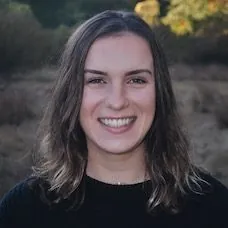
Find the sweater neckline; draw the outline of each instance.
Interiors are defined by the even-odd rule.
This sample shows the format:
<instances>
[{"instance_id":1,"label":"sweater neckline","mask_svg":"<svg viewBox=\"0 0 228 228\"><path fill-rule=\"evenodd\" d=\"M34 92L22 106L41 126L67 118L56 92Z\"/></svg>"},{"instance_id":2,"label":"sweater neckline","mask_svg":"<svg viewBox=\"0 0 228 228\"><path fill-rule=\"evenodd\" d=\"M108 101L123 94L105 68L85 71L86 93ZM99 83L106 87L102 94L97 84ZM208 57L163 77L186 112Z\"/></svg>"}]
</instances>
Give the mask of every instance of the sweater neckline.
<instances>
[{"instance_id":1,"label":"sweater neckline","mask_svg":"<svg viewBox=\"0 0 228 228\"><path fill-rule=\"evenodd\" d=\"M148 200L152 190L151 181L149 180L133 184L124 184L122 185L107 183L91 177L85 174L84 178L85 182L86 202L93 202L94 205L98 204L111 204L112 206L117 208L122 207L129 207L127 209L134 208L136 204L138 208L144 208Z\"/></svg>"},{"instance_id":2,"label":"sweater neckline","mask_svg":"<svg viewBox=\"0 0 228 228\"><path fill-rule=\"evenodd\" d=\"M114 189L135 189L140 188L145 185L149 185L150 184L150 180L147 180L136 183L129 184L125 183L127 184L109 183L105 182L92 177L86 174L85 177L86 182L90 185L92 184L93 185L98 187L102 187Z\"/></svg>"}]
</instances>

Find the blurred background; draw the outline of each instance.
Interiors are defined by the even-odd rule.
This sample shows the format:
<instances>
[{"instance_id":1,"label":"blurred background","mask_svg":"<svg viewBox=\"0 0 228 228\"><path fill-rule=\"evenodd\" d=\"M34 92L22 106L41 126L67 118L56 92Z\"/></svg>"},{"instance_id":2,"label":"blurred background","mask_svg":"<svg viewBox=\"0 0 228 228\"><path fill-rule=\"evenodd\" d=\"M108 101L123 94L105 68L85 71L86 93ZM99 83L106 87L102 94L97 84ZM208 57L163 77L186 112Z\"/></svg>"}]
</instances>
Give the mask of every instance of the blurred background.
<instances>
[{"instance_id":1,"label":"blurred background","mask_svg":"<svg viewBox=\"0 0 228 228\"><path fill-rule=\"evenodd\" d=\"M134 11L142 17L152 28L164 48L167 58L179 109L183 118L186 132L191 142L191 154L195 162L210 172L228 187L228 0L149 0L142 1L130 0L0 0L0 197L19 181L25 178L31 172L32 156L37 130L50 94L53 83L56 77L56 69L60 55L69 36L79 24L96 13L109 9Z\"/></svg>"}]
</instances>

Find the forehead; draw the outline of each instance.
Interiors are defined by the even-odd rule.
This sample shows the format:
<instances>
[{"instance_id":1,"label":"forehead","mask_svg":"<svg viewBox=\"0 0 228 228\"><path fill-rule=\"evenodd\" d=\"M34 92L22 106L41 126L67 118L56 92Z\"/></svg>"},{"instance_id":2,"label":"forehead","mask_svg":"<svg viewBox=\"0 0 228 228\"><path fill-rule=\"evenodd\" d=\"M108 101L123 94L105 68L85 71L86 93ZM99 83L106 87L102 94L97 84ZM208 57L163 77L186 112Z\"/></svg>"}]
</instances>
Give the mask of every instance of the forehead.
<instances>
[{"instance_id":1,"label":"forehead","mask_svg":"<svg viewBox=\"0 0 228 228\"><path fill-rule=\"evenodd\" d=\"M114 69L125 70L129 70L141 67L150 67L152 64L152 55L150 47L147 41L143 38L137 35L130 33L123 33L119 34L115 34L111 36L104 37L97 40L93 43L88 53L85 64L85 68L91 68L103 70L110 70Z\"/></svg>"}]
</instances>

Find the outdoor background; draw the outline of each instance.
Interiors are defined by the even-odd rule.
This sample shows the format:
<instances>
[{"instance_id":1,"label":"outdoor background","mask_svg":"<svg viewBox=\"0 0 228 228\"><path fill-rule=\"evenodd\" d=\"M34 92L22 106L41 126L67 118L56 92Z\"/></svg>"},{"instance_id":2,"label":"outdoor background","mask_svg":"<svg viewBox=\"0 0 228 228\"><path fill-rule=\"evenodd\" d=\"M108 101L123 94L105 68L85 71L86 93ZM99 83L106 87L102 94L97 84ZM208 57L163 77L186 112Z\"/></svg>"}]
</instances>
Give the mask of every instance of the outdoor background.
<instances>
[{"instance_id":1,"label":"outdoor background","mask_svg":"<svg viewBox=\"0 0 228 228\"><path fill-rule=\"evenodd\" d=\"M97 13L107 9L121 9L139 12L141 16L146 15L145 19L150 23L164 48L167 58L179 109L183 117L187 134L191 142L191 152L195 162L209 171L228 187L228 20L226 12L218 11L217 2L226 4L227 0L196 0L200 2L209 3L215 8L209 8L214 14L207 14L207 18L199 17L190 16L179 19L174 15L174 21L163 23L159 22L161 17L168 14L171 4L177 2L185 3L181 12L185 12L188 7L185 0L178 0L146 1L160 6L160 14L153 14L153 8L148 7L144 8L140 5L136 8L137 0L0 0L0 197L19 181L29 175L32 162L32 154L36 137L36 133L56 75L56 67L67 38L82 21ZM194 2L193 0L189 0L186 2Z\"/></svg>"}]
</instances>

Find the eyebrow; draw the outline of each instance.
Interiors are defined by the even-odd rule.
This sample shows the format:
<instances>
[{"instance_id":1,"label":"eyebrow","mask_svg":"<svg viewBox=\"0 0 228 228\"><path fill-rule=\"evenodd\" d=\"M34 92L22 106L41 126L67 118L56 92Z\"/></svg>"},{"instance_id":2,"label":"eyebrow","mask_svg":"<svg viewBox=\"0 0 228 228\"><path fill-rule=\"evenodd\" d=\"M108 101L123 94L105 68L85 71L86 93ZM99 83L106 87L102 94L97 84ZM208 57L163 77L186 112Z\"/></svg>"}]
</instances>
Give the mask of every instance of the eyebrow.
<instances>
[{"instance_id":1,"label":"eyebrow","mask_svg":"<svg viewBox=\"0 0 228 228\"><path fill-rule=\"evenodd\" d=\"M105 72L97 70L90 69L86 69L85 68L84 73L89 73L101 75L107 76L108 74Z\"/></svg>"},{"instance_id":2,"label":"eyebrow","mask_svg":"<svg viewBox=\"0 0 228 228\"><path fill-rule=\"evenodd\" d=\"M133 70L126 73L125 72L125 76L133 75L141 73L147 73L151 75L152 75L152 72L150 70L146 69L136 69L138 70ZM101 75L106 76L109 74L106 72L101 71L97 70L90 69L86 69L85 68L84 73L89 73Z\"/></svg>"}]
</instances>

